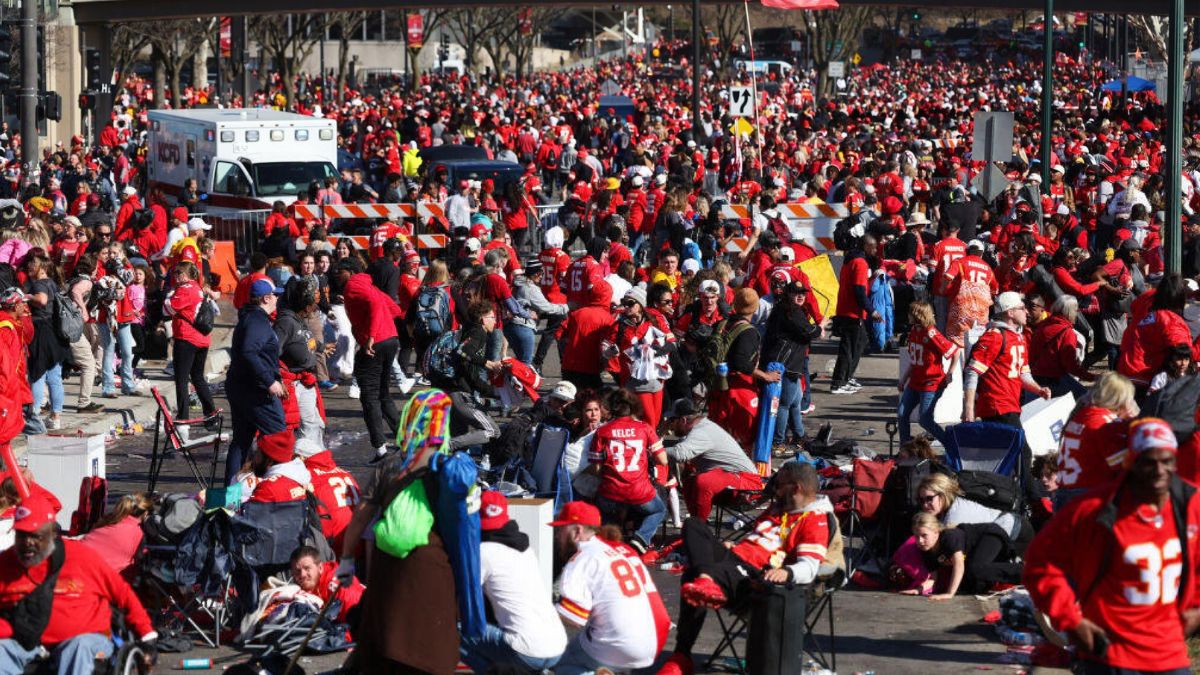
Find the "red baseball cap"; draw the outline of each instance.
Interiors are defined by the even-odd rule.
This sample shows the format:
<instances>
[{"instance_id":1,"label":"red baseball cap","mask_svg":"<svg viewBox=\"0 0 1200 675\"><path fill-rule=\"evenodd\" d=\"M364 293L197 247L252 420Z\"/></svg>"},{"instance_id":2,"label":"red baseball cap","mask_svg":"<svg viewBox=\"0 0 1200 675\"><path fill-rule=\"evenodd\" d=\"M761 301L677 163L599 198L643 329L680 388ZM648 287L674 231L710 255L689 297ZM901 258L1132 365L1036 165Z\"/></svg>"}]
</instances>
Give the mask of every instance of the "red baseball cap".
<instances>
[{"instance_id":1,"label":"red baseball cap","mask_svg":"<svg viewBox=\"0 0 1200 675\"><path fill-rule=\"evenodd\" d=\"M285 429L284 431L259 436L257 440L258 449L266 457L277 463L289 462L293 457L295 449L295 438L293 432Z\"/></svg>"},{"instance_id":2,"label":"red baseball cap","mask_svg":"<svg viewBox=\"0 0 1200 675\"><path fill-rule=\"evenodd\" d=\"M61 508L61 504L55 496L44 488L31 482L29 496L18 504L15 510L13 530L23 532L33 532L47 524L55 521L57 515Z\"/></svg>"},{"instance_id":3,"label":"red baseball cap","mask_svg":"<svg viewBox=\"0 0 1200 675\"><path fill-rule=\"evenodd\" d=\"M182 206L177 206L173 211L173 218L181 222L188 222L189 216L187 208Z\"/></svg>"},{"instance_id":4,"label":"red baseball cap","mask_svg":"<svg viewBox=\"0 0 1200 675\"><path fill-rule=\"evenodd\" d=\"M553 522L548 523L551 527L556 527L575 524L597 527L601 526L602 522L600 512L596 506L582 501L572 501L564 505Z\"/></svg>"},{"instance_id":5,"label":"red baseball cap","mask_svg":"<svg viewBox=\"0 0 1200 675\"><path fill-rule=\"evenodd\" d=\"M480 522L481 530L488 531L500 529L509 521L507 500L503 493L497 490L487 490L481 494Z\"/></svg>"}]
</instances>

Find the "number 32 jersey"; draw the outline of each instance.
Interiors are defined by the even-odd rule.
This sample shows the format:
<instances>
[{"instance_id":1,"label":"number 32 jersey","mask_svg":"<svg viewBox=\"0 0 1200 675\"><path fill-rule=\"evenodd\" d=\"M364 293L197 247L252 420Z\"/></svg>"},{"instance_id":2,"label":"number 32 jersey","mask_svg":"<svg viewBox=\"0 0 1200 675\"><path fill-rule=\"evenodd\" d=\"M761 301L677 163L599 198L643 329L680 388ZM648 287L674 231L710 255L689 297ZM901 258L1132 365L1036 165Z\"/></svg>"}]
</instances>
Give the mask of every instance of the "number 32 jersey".
<instances>
[{"instance_id":1,"label":"number 32 jersey","mask_svg":"<svg viewBox=\"0 0 1200 675\"><path fill-rule=\"evenodd\" d=\"M597 429L589 454L589 462L601 465L601 482L597 495L625 504L642 505L653 499L656 494L647 465L662 449L662 443L652 428L644 422L628 417L623 417L611 421Z\"/></svg>"},{"instance_id":2,"label":"number 32 jersey","mask_svg":"<svg viewBox=\"0 0 1200 675\"><path fill-rule=\"evenodd\" d=\"M622 670L644 668L652 665L665 644L670 625L669 615L646 568L633 551L621 545L612 545L596 536L580 544L577 552L564 567L561 576L561 597L557 610L566 620L585 629L580 639L583 650L590 656L608 667Z\"/></svg>"}]
</instances>

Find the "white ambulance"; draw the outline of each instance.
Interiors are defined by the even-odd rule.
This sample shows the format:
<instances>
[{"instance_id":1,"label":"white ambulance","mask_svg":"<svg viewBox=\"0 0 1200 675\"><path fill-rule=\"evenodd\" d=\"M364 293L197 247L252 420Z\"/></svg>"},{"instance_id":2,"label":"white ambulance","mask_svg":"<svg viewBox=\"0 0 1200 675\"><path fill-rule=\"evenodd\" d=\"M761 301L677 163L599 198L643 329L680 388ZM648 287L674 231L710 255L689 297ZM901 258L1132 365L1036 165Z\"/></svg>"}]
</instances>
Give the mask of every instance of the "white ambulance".
<instances>
[{"instance_id":1,"label":"white ambulance","mask_svg":"<svg viewBox=\"0 0 1200 675\"><path fill-rule=\"evenodd\" d=\"M298 192L307 190L312 182L322 183L327 177L338 177L335 121L268 109L193 109L189 110L156 110L149 113L148 179L151 187L159 186L169 195L178 195L189 177L196 179L201 193L207 194L206 209L211 214L271 208L275 201L293 202Z\"/></svg>"}]
</instances>

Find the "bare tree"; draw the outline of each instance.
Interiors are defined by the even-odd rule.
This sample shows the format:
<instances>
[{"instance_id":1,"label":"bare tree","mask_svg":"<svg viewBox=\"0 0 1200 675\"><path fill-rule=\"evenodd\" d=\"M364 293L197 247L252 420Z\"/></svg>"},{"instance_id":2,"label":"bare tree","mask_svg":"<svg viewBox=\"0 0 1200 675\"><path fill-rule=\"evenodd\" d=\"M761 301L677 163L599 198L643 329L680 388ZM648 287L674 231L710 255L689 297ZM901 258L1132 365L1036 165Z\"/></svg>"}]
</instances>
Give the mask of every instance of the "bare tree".
<instances>
[{"instance_id":1,"label":"bare tree","mask_svg":"<svg viewBox=\"0 0 1200 675\"><path fill-rule=\"evenodd\" d=\"M123 24L116 27L112 34L112 43L111 62L118 86L122 85L127 74L131 69L138 56L149 46L150 40L148 36L141 32L134 29L135 24ZM109 74L101 74L105 77Z\"/></svg>"},{"instance_id":2,"label":"bare tree","mask_svg":"<svg viewBox=\"0 0 1200 675\"><path fill-rule=\"evenodd\" d=\"M329 15L326 19L328 27L337 29L339 50L338 55L338 68L336 82L336 101L340 104L343 100L347 76L350 47L349 43L352 36L360 33L366 20L366 14L362 12L338 12ZM321 78L324 83L325 73L321 73ZM318 29L323 31L327 28L323 26ZM327 101L328 97L327 92L323 92Z\"/></svg>"},{"instance_id":3,"label":"bare tree","mask_svg":"<svg viewBox=\"0 0 1200 675\"><path fill-rule=\"evenodd\" d=\"M428 44L429 38L442 24L448 20L451 10L431 10L420 10L423 17L423 27L424 41ZM418 58L421 48L409 44L411 72L408 73L410 90L416 92L419 73Z\"/></svg>"},{"instance_id":4,"label":"bare tree","mask_svg":"<svg viewBox=\"0 0 1200 675\"><path fill-rule=\"evenodd\" d=\"M1168 59L1169 20L1165 16L1128 15L1129 24L1134 33L1134 42L1147 47L1147 56L1153 61L1164 61ZM1194 22L1185 21L1184 46L1184 59L1194 48L1197 37L1194 28Z\"/></svg>"},{"instance_id":5,"label":"bare tree","mask_svg":"<svg viewBox=\"0 0 1200 675\"><path fill-rule=\"evenodd\" d=\"M296 78L300 64L312 51L319 40L325 16L315 13L288 15L259 15L249 18L249 31L273 65L282 80L288 108L294 107L296 95Z\"/></svg>"},{"instance_id":6,"label":"bare tree","mask_svg":"<svg viewBox=\"0 0 1200 675\"><path fill-rule=\"evenodd\" d=\"M786 12L797 17L793 21L800 21L807 37L814 65L818 73L817 89L820 95L827 95L831 90L831 84L827 76L828 64L832 61L848 61L860 44L864 28L871 22L876 10L870 7L846 5L836 10L793 12Z\"/></svg>"},{"instance_id":7,"label":"bare tree","mask_svg":"<svg viewBox=\"0 0 1200 675\"><path fill-rule=\"evenodd\" d=\"M745 11L742 4L720 4L702 9L703 27L712 32L717 41L716 50L721 69L728 70L735 49L739 41L746 39Z\"/></svg>"},{"instance_id":8,"label":"bare tree","mask_svg":"<svg viewBox=\"0 0 1200 675\"><path fill-rule=\"evenodd\" d=\"M475 73L478 52L482 50L492 58L493 66L498 69L497 55L494 51L500 42L499 36L507 30L515 15L509 8L479 8L453 10L446 12L444 20L446 26L457 41L463 46L465 54L464 65L468 72Z\"/></svg>"},{"instance_id":9,"label":"bare tree","mask_svg":"<svg viewBox=\"0 0 1200 675\"><path fill-rule=\"evenodd\" d=\"M518 74L526 71L531 63L537 38L549 24L561 17L564 12L562 8L528 8L515 17L510 13L497 34L500 47L512 58L514 70ZM501 70L493 54L493 61L497 71Z\"/></svg>"},{"instance_id":10,"label":"bare tree","mask_svg":"<svg viewBox=\"0 0 1200 675\"><path fill-rule=\"evenodd\" d=\"M172 107L179 108L181 101L180 75L184 67L208 38L215 19L210 18L204 19L197 18L127 24L125 28L135 36L143 38L151 50L151 56L155 70L154 93L156 106L161 106L165 99L165 90L169 85Z\"/></svg>"}]
</instances>

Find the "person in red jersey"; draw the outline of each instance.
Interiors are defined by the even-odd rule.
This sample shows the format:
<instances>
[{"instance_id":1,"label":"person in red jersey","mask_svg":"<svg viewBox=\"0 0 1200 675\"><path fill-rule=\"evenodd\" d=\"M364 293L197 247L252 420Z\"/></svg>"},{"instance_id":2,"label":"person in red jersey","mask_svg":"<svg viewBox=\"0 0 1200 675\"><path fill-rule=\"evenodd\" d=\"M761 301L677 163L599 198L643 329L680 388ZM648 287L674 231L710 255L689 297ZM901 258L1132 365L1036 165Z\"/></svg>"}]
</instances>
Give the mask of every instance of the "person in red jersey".
<instances>
[{"instance_id":1,"label":"person in red jersey","mask_svg":"<svg viewBox=\"0 0 1200 675\"><path fill-rule=\"evenodd\" d=\"M643 407L635 395L627 389L616 389L608 396L607 405L613 419L596 430L589 454L590 470L601 476L596 501L607 522L621 523L624 518L641 519L636 531L629 543L642 554L647 550L656 531L666 515L666 508L651 479L649 468L655 464L666 465L668 460L661 441L651 426L633 415Z\"/></svg>"},{"instance_id":2,"label":"person in red jersey","mask_svg":"<svg viewBox=\"0 0 1200 675\"><path fill-rule=\"evenodd\" d=\"M1141 392L1147 391L1151 379L1162 369L1171 348L1177 345L1191 346L1192 339L1188 324L1182 316L1187 302L1187 289L1181 276L1177 274L1170 274L1160 283L1152 297L1150 309L1144 316L1132 315L1122 337L1116 370L1131 379Z\"/></svg>"},{"instance_id":3,"label":"person in red jersey","mask_svg":"<svg viewBox=\"0 0 1200 675\"><path fill-rule=\"evenodd\" d=\"M587 252L585 256L569 264L565 276L565 284L562 288L569 304L573 307L580 307L588 304L593 288L599 282L604 281L604 263L610 243L607 238L597 236L592 238L587 245Z\"/></svg>"},{"instance_id":4,"label":"person in red jersey","mask_svg":"<svg viewBox=\"0 0 1200 675\"><path fill-rule=\"evenodd\" d=\"M312 491L318 502L323 533L335 551L341 551L343 534L353 515L354 509L361 500L361 492L358 484L352 474L337 465L332 452L311 439L297 439L294 452L303 462L310 475Z\"/></svg>"},{"instance_id":5,"label":"person in red jersey","mask_svg":"<svg viewBox=\"0 0 1200 675\"><path fill-rule=\"evenodd\" d=\"M597 389L602 385L600 376L604 363L601 355L602 343L608 336L615 321L611 308L612 287L601 278L591 289L589 303L571 311L558 330L557 338L560 346L562 379L571 382L581 389Z\"/></svg>"},{"instance_id":6,"label":"person in red jersey","mask_svg":"<svg viewBox=\"0 0 1200 675\"><path fill-rule=\"evenodd\" d=\"M291 429L279 432L260 435L256 441L258 453L254 461L255 473L259 476L248 502L275 503L299 501L304 500L307 488L311 482L311 476L303 461L295 456L296 439Z\"/></svg>"},{"instance_id":7,"label":"person in red jersey","mask_svg":"<svg viewBox=\"0 0 1200 675\"><path fill-rule=\"evenodd\" d=\"M945 445L946 441L944 430L934 420L934 410L941 395L947 375L945 368L957 355L959 348L934 327L935 320L933 308L926 302L914 302L909 308L909 321L911 326L907 348L909 356L908 368L901 372L897 388L902 392L897 413L900 438L902 444L911 439L910 415L914 409L919 409L919 420L922 427Z\"/></svg>"},{"instance_id":8,"label":"person in red jersey","mask_svg":"<svg viewBox=\"0 0 1200 675\"><path fill-rule=\"evenodd\" d=\"M947 272L948 284L946 295L949 304L944 333L954 341L961 342L966 334L973 326L986 323L993 296L999 292L999 285L990 266L982 257L985 245L977 239L968 243L966 255L954 261Z\"/></svg>"},{"instance_id":9,"label":"person in red jersey","mask_svg":"<svg viewBox=\"0 0 1200 675\"><path fill-rule=\"evenodd\" d=\"M0 556L0 672L19 673L37 658L42 647L50 651L60 675L92 673L97 655L114 653L111 635L111 608L115 605L124 612L126 622L140 641L151 642L158 637L146 611L133 590L103 558L85 543L61 538L56 521L61 504L50 492L35 484L30 484L31 493L16 506L14 520L15 544ZM151 661L147 658L141 665L149 667Z\"/></svg>"},{"instance_id":10,"label":"person in red jersey","mask_svg":"<svg viewBox=\"0 0 1200 675\"><path fill-rule=\"evenodd\" d=\"M341 606L334 620L340 623L347 623L350 619L349 614L360 603L365 587L357 577L353 577L349 584L336 583L337 561L322 561L320 550L309 546L301 546L294 551L290 557L289 564L293 582L306 592L319 596L323 602L339 601Z\"/></svg>"},{"instance_id":11,"label":"person in red jersey","mask_svg":"<svg viewBox=\"0 0 1200 675\"><path fill-rule=\"evenodd\" d=\"M693 672L691 653L703 625L707 608L718 608L749 597L754 582L783 585L812 583L823 566L840 567L844 565L841 537L838 532L832 506L827 497L819 494L819 479L814 466L794 461L782 465L773 479L774 499L770 507L759 516L749 534L732 544L720 541L706 522L693 517L686 520L683 527L683 547L690 563L682 578L680 611L674 652L658 675L680 675Z\"/></svg>"},{"instance_id":12,"label":"person in red jersey","mask_svg":"<svg viewBox=\"0 0 1200 675\"><path fill-rule=\"evenodd\" d=\"M1063 430L1059 453L1058 489L1054 495L1056 510L1077 496L1115 479L1120 472L1125 453L1127 419L1134 417L1138 411L1134 398L1134 387L1128 379L1118 373L1109 371L1098 377L1087 396L1070 415Z\"/></svg>"},{"instance_id":13,"label":"person in red jersey","mask_svg":"<svg viewBox=\"0 0 1200 675\"><path fill-rule=\"evenodd\" d=\"M839 275L839 287L834 324L834 333L840 336L837 357L831 379L831 393L839 395L849 395L858 392L858 383L853 377L867 343L866 320L879 318L878 313L870 309L869 294L869 281L871 273L871 264L878 252L878 242L872 235L864 235L861 240L861 248L848 252Z\"/></svg>"},{"instance_id":14,"label":"person in red jersey","mask_svg":"<svg viewBox=\"0 0 1200 675\"><path fill-rule=\"evenodd\" d=\"M1050 397L1050 389L1037 384L1030 373L1027 357L1027 346L1022 332L1027 320L1028 313L1022 297L1017 292L1007 292L1000 295L996 303L996 318L973 346L970 361L964 373L964 404L963 421L968 422L979 420L997 422L1020 428L1020 396L1023 388L1044 398Z\"/></svg>"},{"instance_id":15,"label":"person in red jersey","mask_svg":"<svg viewBox=\"0 0 1200 675\"><path fill-rule=\"evenodd\" d=\"M944 236L933 246L932 258L936 266L928 285L933 295L933 303L936 319L936 326L939 331L945 332L949 301L949 292L950 270L955 262L966 255L966 243L957 237L960 230L959 224L951 222L943 228Z\"/></svg>"},{"instance_id":16,"label":"person in red jersey","mask_svg":"<svg viewBox=\"0 0 1200 675\"><path fill-rule=\"evenodd\" d=\"M1131 424L1124 472L1118 478L1074 500L1052 518L1028 547L1023 580L1037 609L1046 614L1055 629L1065 632L1077 648L1078 672L1102 674L1131 673L1190 673L1190 661L1185 641L1200 625L1200 607L1195 562L1200 555L1200 501L1195 488L1176 476L1176 439L1166 421L1146 417Z\"/></svg>"}]
</instances>

